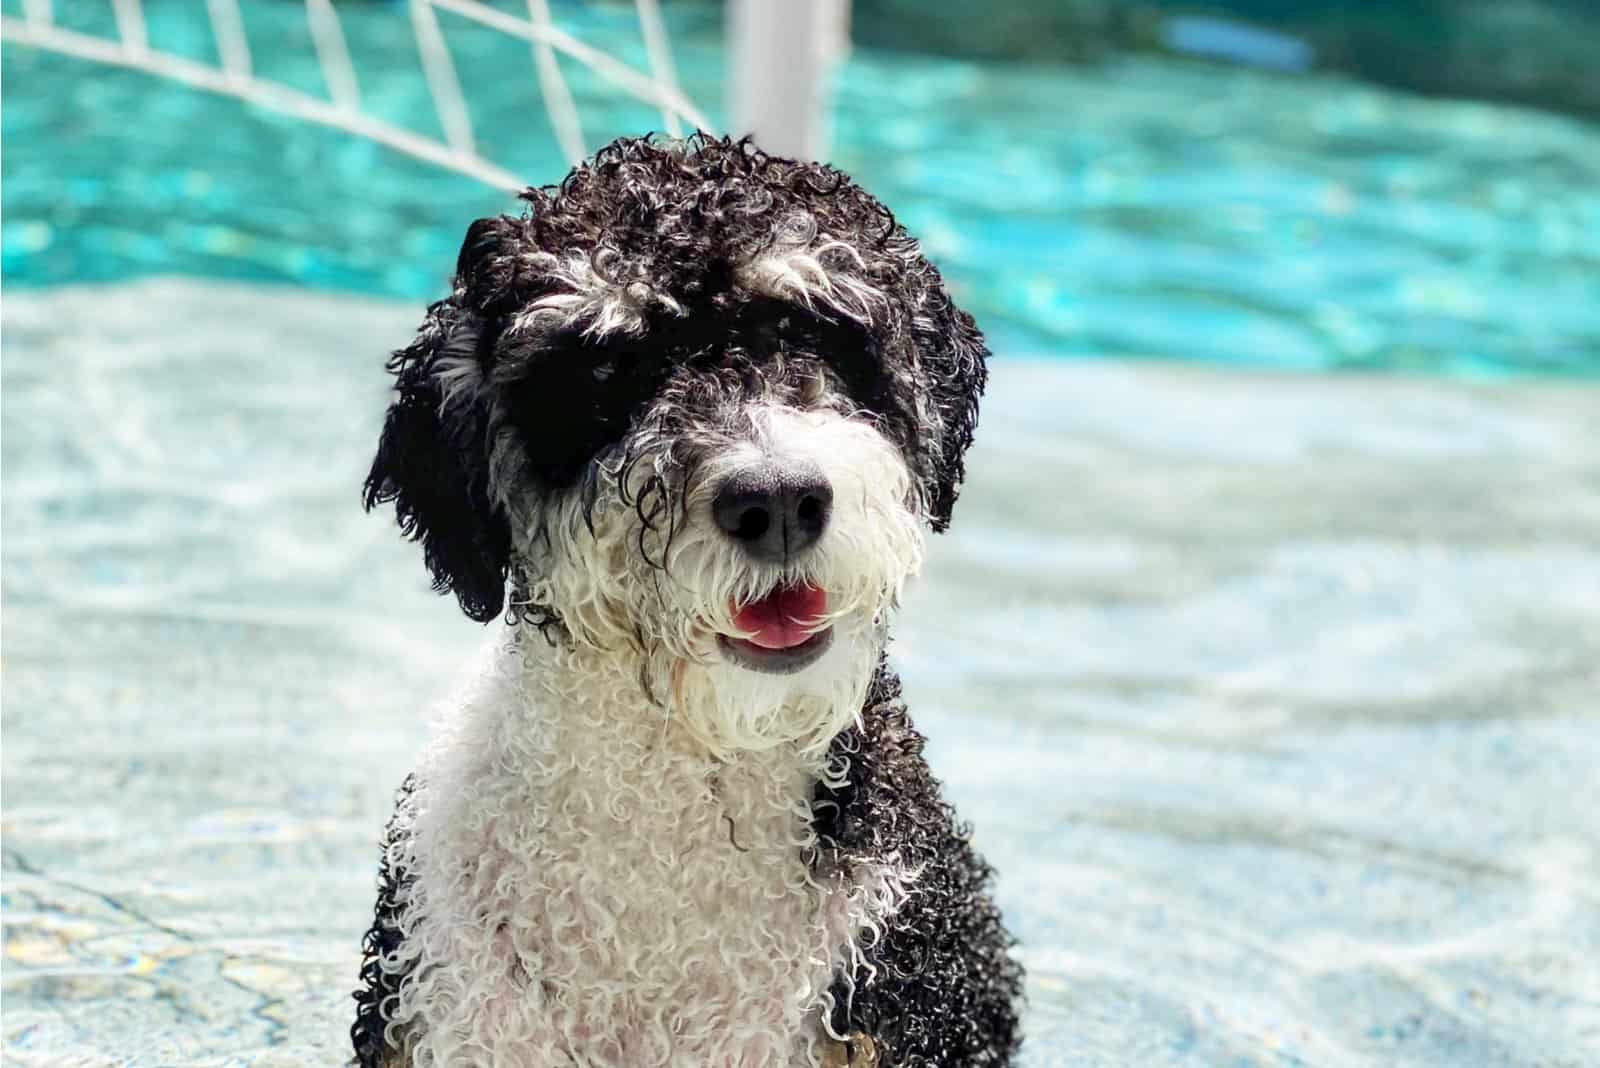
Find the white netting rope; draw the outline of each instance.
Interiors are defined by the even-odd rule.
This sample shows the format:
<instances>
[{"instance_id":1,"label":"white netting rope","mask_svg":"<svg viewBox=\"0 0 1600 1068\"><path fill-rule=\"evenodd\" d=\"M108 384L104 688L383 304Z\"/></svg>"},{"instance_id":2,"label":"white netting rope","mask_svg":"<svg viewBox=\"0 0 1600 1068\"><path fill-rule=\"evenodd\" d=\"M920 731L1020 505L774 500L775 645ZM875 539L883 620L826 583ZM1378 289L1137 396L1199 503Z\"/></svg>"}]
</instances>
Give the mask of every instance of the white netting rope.
<instances>
[{"instance_id":1,"label":"white netting rope","mask_svg":"<svg viewBox=\"0 0 1600 1068\"><path fill-rule=\"evenodd\" d=\"M710 131L712 126L679 89L668 40L656 0L635 0L649 68L645 73L576 39L552 23L546 0L527 0L528 18L522 19L475 0L410 0L411 22L429 91L445 137L434 139L364 111L354 65L332 0L304 0L314 48L328 94L324 98L254 75L249 44L237 0L205 0L220 63L212 65L150 48L141 0L112 0L118 38L112 39L61 27L54 22L51 0L24 0L22 17L0 15L0 35L9 43L38 48L84 60L129 68L350 133L509 191L519 191L526 183L478 153L469 107L436 12L441 10L528 42L542 99L557 142L571 163L588 154L580 117L557 60L558 54L584 65L620 91L659 109L667 133L679 136L685 124Z\"/></svg>"}]
</instances>

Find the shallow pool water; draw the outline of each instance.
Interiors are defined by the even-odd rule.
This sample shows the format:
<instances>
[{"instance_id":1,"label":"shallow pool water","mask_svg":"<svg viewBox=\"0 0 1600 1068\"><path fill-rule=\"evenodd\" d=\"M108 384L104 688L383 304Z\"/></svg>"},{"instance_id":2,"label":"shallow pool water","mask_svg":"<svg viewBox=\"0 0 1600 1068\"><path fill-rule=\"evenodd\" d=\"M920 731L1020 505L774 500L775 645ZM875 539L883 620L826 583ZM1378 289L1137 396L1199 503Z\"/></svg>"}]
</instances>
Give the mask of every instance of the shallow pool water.
<instances>
[{"instance_id":1,"label":"shallow pool water","mask_svg":"<svg viewBox=\"0 0 1600 1068\"><path fill-rule=\"evenodd\" d=\"M1593 1065L1600 1039L1600 482L1600 386L1276 374L1012 358L998 360L965 496L902 618L894 651L935 764L1000 874L999 894L1029 970L1026 1066L1564 1066ZM417 551L356 501L384 400L381 353L408 338L417 307L259 287L161 280L7 294L3 309L3 730L4 1058L7 1064L285 1065L339 1062L386 807L422 742L427 704L448 690L483 632L427 590Z\"/></svg>"}]
</instances>

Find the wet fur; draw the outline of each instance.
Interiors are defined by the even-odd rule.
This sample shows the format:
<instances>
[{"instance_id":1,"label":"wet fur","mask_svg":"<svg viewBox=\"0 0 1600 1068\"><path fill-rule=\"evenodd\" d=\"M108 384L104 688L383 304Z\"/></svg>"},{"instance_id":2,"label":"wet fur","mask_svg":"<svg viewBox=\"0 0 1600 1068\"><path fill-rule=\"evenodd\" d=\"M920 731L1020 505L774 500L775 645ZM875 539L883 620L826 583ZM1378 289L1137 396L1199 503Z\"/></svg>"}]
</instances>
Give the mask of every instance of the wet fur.
<instances>
[{"instance_id":1,"label":"wet fur","mask_svg":"<svg viewBox=\"0 0 1600 1068\"><path fill-rule=\"evenodd\" d=\"M450 297L431 307L415 341L389 362L397 386L365 492L368 507L392 501L403 532L421 542L433 581L477 621L507 620L402 792L382 854L379 903L365 949L353 1036L357 1064L824 1064L850 1035L865 1035L880 1065L1001 1065L1015 1052L1020 975L987 889L990 873L941 799L882 653L903 585L921 566L923 530L943 530L951 516L984 380L983 340L913 241L878 202L830 167L770 158L743 143L697 137L683 143L619 140L556 187L528 190L526 214L477 221L467 232ZM728 473L774 455L821 464L837 494L830 530L812 553L780 565L752 565L706 519L709 498ZM717 634L738 633L729 608L798 581L827 588L836 641L817 666L780 678L729 666L716 651Z\"/></svg>"}]
</instances>

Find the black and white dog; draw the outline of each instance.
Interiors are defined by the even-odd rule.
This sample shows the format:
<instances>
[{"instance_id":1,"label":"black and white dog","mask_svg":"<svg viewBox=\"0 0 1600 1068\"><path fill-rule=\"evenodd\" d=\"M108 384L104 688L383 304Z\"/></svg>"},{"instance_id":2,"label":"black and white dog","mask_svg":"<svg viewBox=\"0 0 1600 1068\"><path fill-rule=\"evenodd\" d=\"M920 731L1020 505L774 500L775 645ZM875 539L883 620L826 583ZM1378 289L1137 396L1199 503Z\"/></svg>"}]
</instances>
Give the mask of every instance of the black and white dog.
<instances>
[{"instance_id":1,"label":"black and white dog","mask_svg":"<svg viewBox=\"0 0 1600 1068\"><path fill-rule=\"evenodd\" d=\"M389 361L397 388L366 487L367 507L393 501L403 531L421 543L437 589L451 591L475 621L507 620L404 788L384 846L376 919L366 939L353 1041L360 1066L981 1066L1007 1064L1016 1049L1020 973L987 886L991 874L941 797L884 656L890 614L923 559L925 533L948 525L985 380L986 348L970 317L953 305L938 273L882 205L830 167L769 157L746 143L697 136L685 142L618 140L554 187L526 191L527 213L477 221L467 231L450 297L431 306L418 338Z\"/></svg>"}]
</instances>

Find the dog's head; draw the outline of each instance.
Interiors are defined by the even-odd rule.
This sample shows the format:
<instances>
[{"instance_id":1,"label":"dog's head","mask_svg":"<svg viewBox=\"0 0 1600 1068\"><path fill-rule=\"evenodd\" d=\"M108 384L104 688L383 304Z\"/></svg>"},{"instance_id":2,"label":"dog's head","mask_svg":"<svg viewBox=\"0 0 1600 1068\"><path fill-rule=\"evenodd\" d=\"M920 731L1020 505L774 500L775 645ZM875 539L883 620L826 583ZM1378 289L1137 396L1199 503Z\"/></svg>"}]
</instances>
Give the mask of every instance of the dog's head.
<instances>
[{"instance_id":1,"label":"dog's head","mask_svg":"<svg viewBox=\"0 0 1600 1068\"><path fill-rule=\"evenodd\" d=\"M883 647L889 613L922 558L924 532L949 522L985 379L986 348L970 317L954 306L938 273L880 203L832 168L768 157L746 143L695 137L686 142L616 141L556 187L528 190L526 214L479 220L467 230L450 298L432 306L416 340L390 360L397 389L366 486L367 507L393 500L403 530L421 542L437 589L453 591L469 617L486 622L506 612L523 625L540 625L558 647L635 658L639 682L717 751L794 741L821 747L853 715Z\"/></svg>"}]
</instances>

